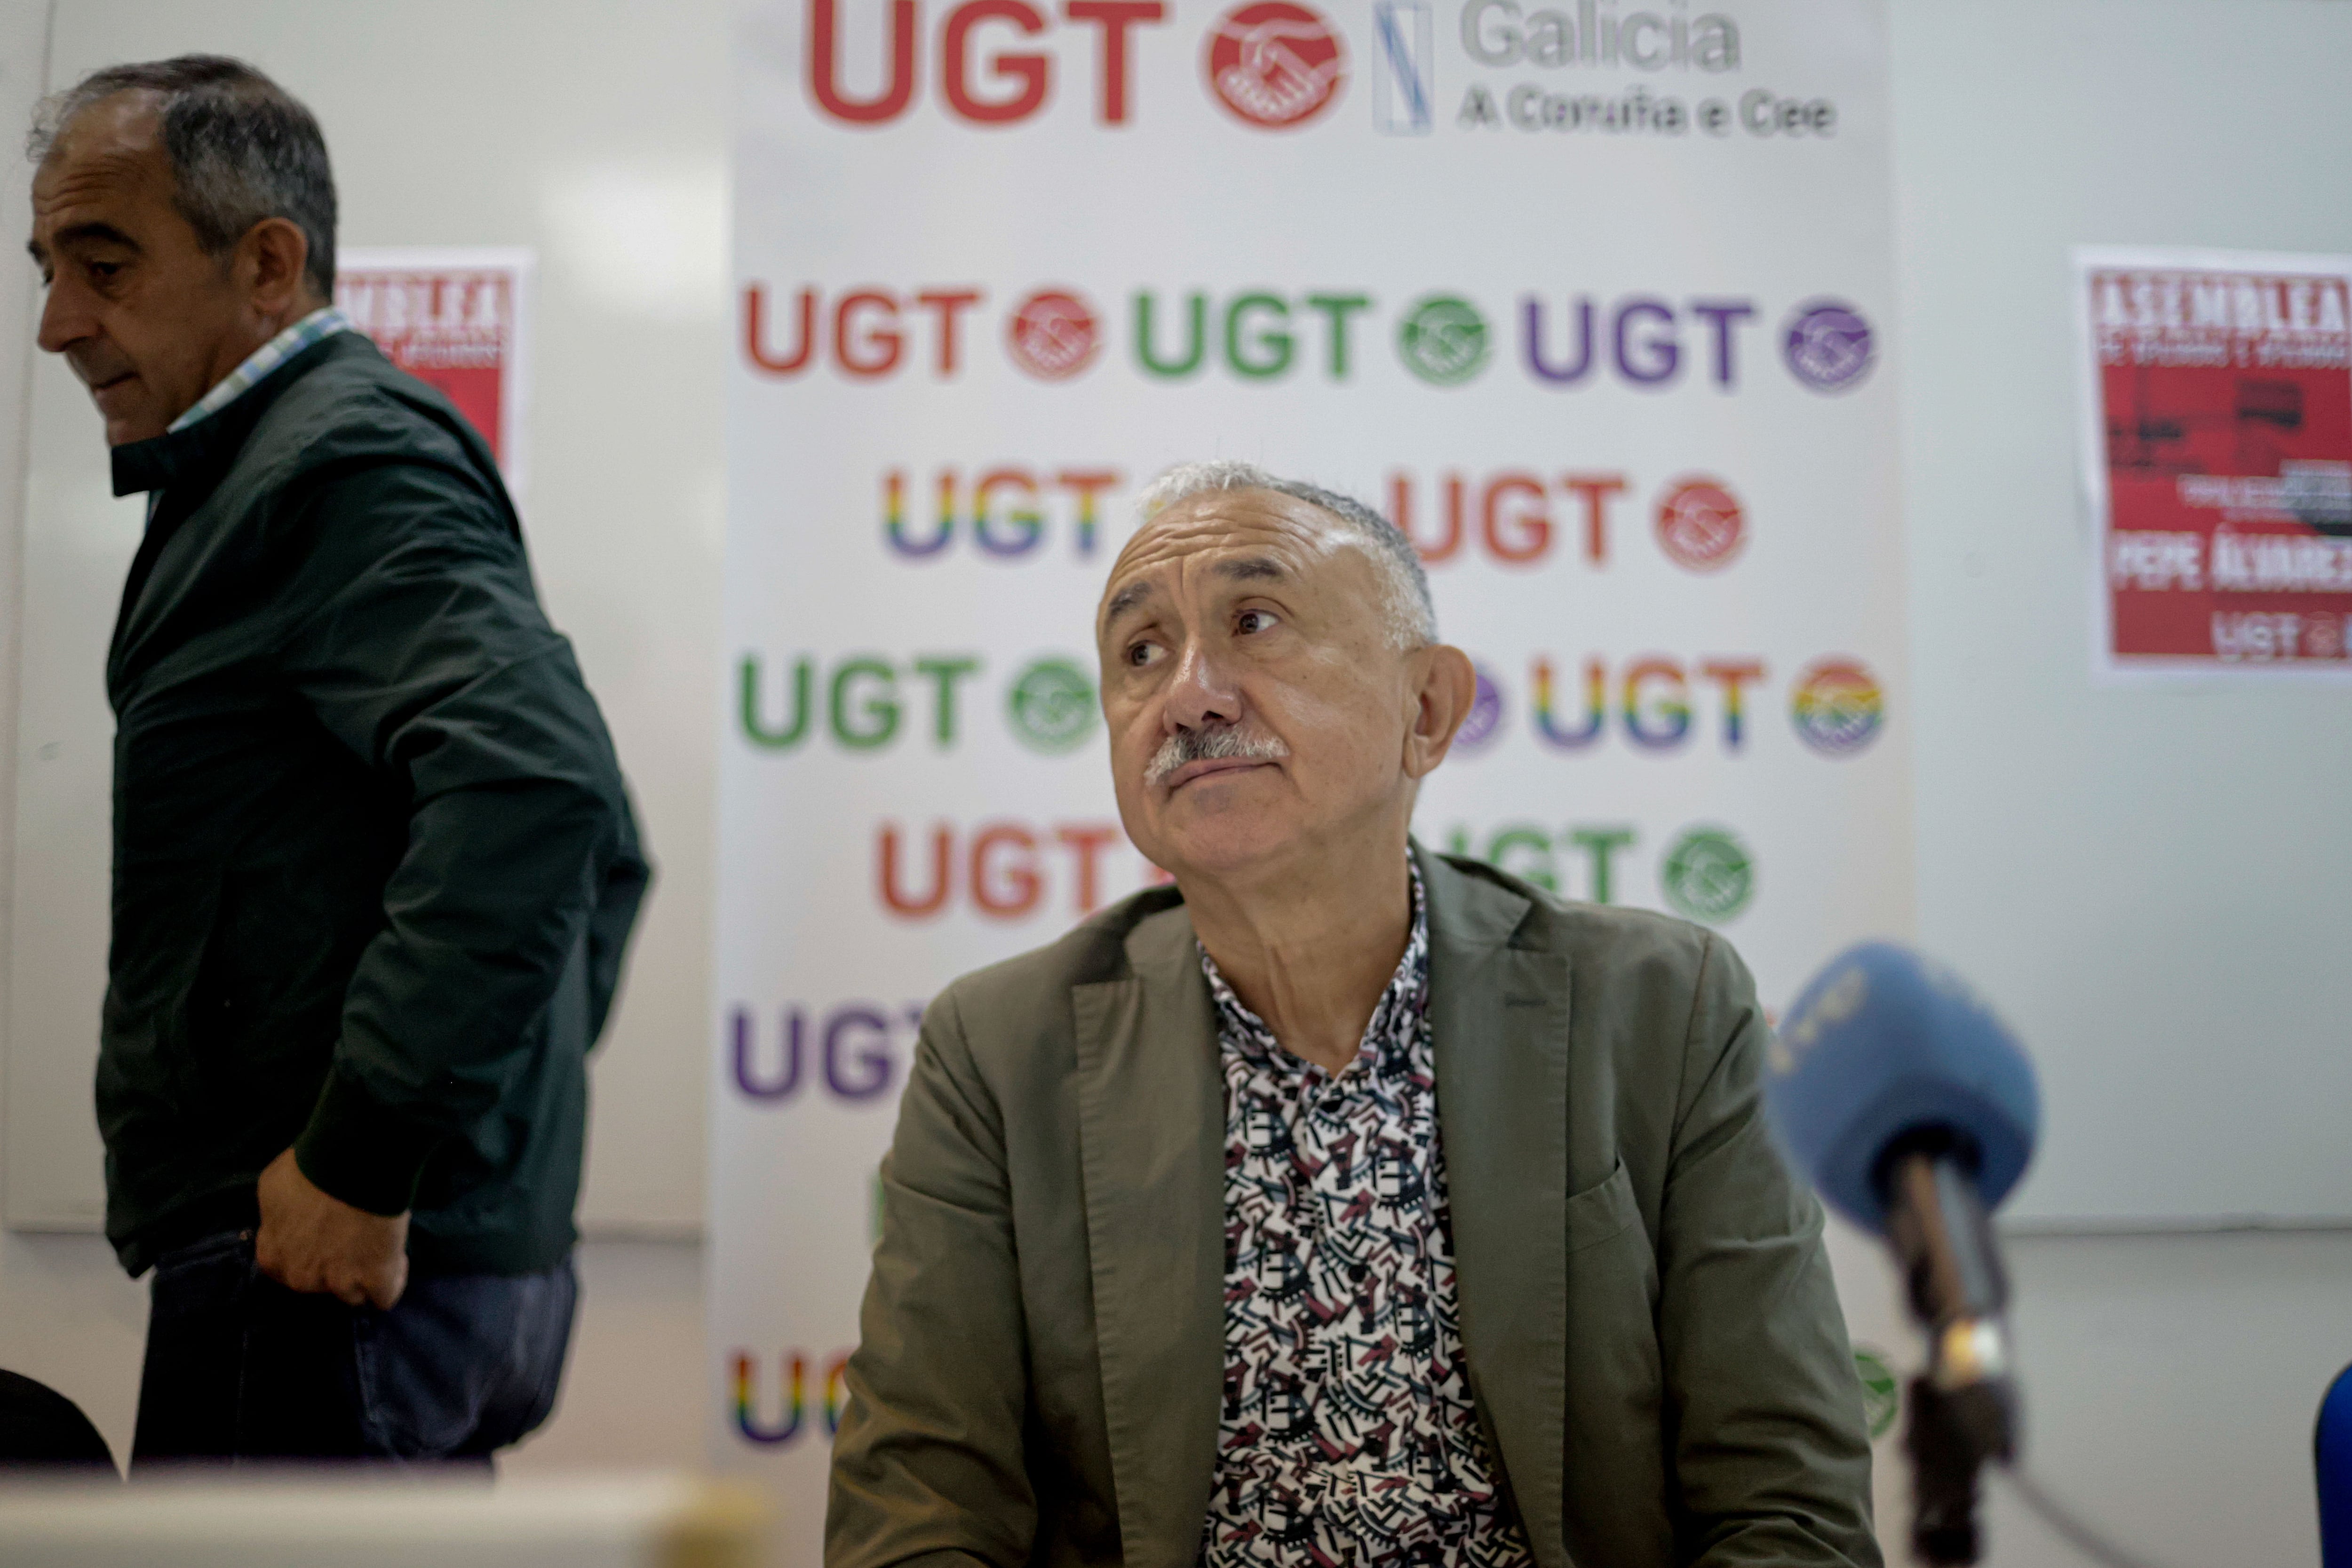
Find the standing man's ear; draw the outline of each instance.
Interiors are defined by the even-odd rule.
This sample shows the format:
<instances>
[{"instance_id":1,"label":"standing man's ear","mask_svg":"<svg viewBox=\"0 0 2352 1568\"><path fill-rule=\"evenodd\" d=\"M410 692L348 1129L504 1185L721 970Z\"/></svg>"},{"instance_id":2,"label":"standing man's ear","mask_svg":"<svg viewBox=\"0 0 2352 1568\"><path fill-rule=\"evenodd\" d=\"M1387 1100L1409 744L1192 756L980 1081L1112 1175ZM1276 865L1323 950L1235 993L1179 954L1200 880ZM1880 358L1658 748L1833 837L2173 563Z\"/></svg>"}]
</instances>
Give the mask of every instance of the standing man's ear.
<instances>
[{"instance_id":1,"label":"standing man's ear","mask_svg":"<svg viewBox=\"0 0 2352 1568\"><path fill-rule=\"evenodd\" d=\"M1444 759L1475 700L1476 677L1470 658L1460 649L1447 645L1433 645L1409 655L1413 679L1412 694L1416 703L1405 741L1404 766L1409 776L1417 780L1433 770Z\"/></svg>"},{"instance_id":2,"label":"standing man's ear","mask_svg":"<svg viewBox=\"0 0 2352 1568\"><path fill-rule=\"evenodd\" d=\"M249 303L257 313L271 316L290 311L297 317L328 301L315 299L307 276L309 240L300 226L285 217L264 217L245 233L231 256L230 266Z\"/></svg>"}]
</instances>

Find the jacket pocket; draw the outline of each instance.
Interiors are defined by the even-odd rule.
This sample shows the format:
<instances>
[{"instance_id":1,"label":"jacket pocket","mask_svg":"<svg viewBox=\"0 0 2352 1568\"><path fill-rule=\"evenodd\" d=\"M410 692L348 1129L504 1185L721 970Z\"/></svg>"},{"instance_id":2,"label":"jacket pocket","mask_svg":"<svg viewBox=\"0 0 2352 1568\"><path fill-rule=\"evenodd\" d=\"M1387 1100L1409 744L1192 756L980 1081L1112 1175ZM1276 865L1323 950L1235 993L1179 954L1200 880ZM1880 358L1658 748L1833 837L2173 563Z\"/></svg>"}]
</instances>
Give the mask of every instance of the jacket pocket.
<instances>
[{"instance_id":1,"label":"jacket pocket","mask_svg":"<svg viewBox=\"0 0 2352 1568\"><path fill-rule=\"evenodd\" d=\"M1606 1179L1568 1198L1566 1234L1568 1250L1571 1255L1610 1241L1642 1223L1629 1173L1621 1157Z\"/></svg>"},{"instance_id":2,"label":"jacket pocket","mask_svg":"<svg viewBox=\"0 0 2352 1568\"><path fill-rule=\"evenodd\" d=\"M152 895L127 899L117 882L97 1086L101 1124L111 1133L126 1118L175 1121L205 1112L205 1078L202 1061L216 1006L207 1006L206 956L214 941L219 899L218 876L208 868L196 875L160 880Z\"/></svg>"}]
</instances>

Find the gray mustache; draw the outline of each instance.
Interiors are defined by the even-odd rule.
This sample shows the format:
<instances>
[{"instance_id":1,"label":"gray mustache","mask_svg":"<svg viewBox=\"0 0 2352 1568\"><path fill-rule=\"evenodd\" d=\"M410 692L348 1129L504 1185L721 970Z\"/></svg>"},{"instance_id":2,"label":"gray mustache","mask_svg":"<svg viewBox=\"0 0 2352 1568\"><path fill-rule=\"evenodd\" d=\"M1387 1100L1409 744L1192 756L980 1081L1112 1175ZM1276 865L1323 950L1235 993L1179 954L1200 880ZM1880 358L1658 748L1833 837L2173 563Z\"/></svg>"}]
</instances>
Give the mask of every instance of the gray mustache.
<instances>
[{"instance_id":1,"label":"gray mustache","mask_svg":"<svg viewBox=\"0 0 2352 1568\"><path fill-rule=\"evenodd\" d=\"M1276 761L1288 756L1287 747L1275 736L1254 734L1231 726L1202 731L1181 731L1168 737L1153 756L1146 771L1146 784L1156 786L1175 771L1195 761L1244 759L1255 761Z\"/></svg>"}]
</instances>

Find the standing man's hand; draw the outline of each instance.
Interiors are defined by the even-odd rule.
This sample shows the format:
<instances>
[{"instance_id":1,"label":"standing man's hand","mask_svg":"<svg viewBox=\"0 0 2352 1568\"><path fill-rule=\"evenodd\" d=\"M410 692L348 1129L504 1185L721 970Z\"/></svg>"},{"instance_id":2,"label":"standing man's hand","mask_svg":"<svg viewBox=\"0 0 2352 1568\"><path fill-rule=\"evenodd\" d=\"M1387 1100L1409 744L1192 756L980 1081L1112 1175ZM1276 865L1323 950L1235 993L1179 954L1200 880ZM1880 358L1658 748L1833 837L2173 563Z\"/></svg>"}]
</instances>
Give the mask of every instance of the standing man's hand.
<instances>
[{"instance_id":1,"label":"standing man's hand","mask_svg":"<svg viewBox=\"0 0 2352 1568\"><path fill-rule=\"evenodd\" d=\"M256 1238L256 1262L265 1274L298 1292L333 1294L349 1305L391 1309L404 1291L407 1276L407 1215L383 1216L352 1206L322 1191L303 1175L289 1147L266 1168L258 1179L259 1227Z\"/></svg>"}]
</instances>

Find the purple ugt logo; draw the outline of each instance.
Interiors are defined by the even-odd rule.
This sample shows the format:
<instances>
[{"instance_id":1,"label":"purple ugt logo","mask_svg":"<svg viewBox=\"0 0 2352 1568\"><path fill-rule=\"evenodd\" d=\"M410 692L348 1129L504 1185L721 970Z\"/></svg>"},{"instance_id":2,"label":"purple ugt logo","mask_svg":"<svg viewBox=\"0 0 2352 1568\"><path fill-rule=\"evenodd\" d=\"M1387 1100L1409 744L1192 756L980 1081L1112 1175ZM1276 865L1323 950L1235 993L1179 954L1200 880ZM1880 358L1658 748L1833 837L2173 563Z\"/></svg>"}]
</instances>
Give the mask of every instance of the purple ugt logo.
<instances>
[{"instance_id":1,"label":"purple ugt logo","mask_svg":"<svg viewBox=\"0 0 2352 1568\"><path fill-rule=\"evenodd\" d=\"M1483 667L1476 667L1476 683L1474 701L1455 737L1454 746L1467 753L1481 751L1497 736L1503 717L1503 700L1499 686Z\"/></svg>"},{"instance_id":2,"label":"purple ugt logo","mask_svg":"<svg viewBox=\"0 0 2352 1568\"><path fill-rule=\"evenodd\" d=\"M1822 298L1801 306L1790 321L1783 345L1784 358L1793 376L1819 393L1843 391L1859 382L1866 374L1873 360L1874 336L1869 323L1856 310L1840 300Z\"/></svg>"}]
</instances>

